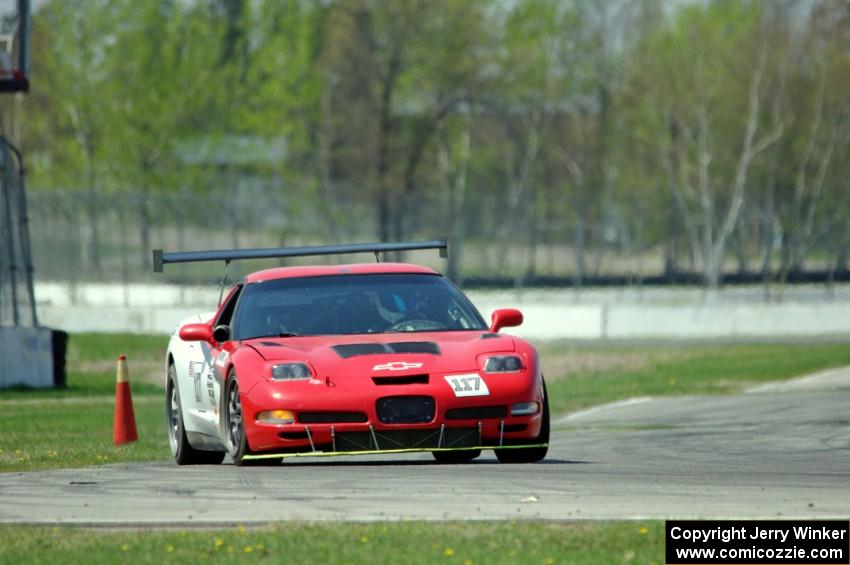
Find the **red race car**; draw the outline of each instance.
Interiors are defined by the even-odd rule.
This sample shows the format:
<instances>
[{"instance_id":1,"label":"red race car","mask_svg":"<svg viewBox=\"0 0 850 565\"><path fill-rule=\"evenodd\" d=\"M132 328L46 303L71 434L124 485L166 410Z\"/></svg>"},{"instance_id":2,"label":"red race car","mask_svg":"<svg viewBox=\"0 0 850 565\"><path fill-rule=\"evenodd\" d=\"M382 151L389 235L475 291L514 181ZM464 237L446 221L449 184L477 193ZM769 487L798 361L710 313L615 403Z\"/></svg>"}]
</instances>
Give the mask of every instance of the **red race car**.
<instances>
[{"instance_id":1,"label":"red race car","mask_svg":"<svg viewBox=\"0 0 850 565\"><path fill-rule=\"evenodd\" d=\"M253 273L231 288L216 312L185 320L169 341L166 364L166 401L170 445L177 464L220 463L227 452L236 464L289 457L430 451L438 462L457 463L473 460L485 449L493 449L501 463L528 463L543 460L548 450L549 414L546 392L536 349L523 339L499 333L502 328L522 324L522 314L513 308L494 311L489 327L474 306L454 284L432 269L409 264L380 263L276 268ZM165 263L334 254L391 251L438 248L445 257L446 240L424 242L363 244L293 248L165 253L154 250L155 270L161 272Z\"/></svg>"}]
</instances>

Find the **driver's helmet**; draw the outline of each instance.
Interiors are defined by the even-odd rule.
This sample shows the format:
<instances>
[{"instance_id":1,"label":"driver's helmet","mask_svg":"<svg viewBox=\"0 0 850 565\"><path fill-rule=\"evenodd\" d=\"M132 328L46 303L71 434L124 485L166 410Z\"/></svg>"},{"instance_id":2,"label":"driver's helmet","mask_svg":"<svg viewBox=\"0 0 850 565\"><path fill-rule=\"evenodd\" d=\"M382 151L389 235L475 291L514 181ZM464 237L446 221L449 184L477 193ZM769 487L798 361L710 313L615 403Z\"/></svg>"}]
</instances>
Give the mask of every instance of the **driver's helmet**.
<instances>
[{"instance_id":1,"label":"driver's helmet","mask_svg":"<svg viewBox=\"0 0 850 565\"><path fill-rule=\"evenodd\" d=\"M408 316L435 321L440 321L444 316L441 315L441 309L438 301L433 300L432 294L424 289L419 288L408 294L403 294L394 293L393 298L394 303L398 310Z\"/></svg>"}]
</instances>

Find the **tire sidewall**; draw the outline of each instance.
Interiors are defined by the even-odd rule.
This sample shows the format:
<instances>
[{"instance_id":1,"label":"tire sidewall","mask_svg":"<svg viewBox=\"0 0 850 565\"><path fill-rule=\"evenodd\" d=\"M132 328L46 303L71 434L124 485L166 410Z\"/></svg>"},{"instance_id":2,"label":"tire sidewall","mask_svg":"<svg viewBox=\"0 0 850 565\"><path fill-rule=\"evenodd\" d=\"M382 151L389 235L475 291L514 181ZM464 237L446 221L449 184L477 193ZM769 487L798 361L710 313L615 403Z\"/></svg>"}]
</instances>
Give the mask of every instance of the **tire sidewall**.
<instances>
[{"instance_id":1,"label":"tire sidewall","mask_svg":"<svg viewBox=\"0 0 850 565\"><path fill-rule=\"evenodd\" d=\"M548 444L550 437L550 415L548 393L546 388L545 381L543 381L543 410L541 428L537 441L539 443L544 443Z\"/></svg>"},{"instance_id":2,"label":"tire sidewall","mask_svg":"<svg viewBox=\"0 0 850 565\"><path fill-rule=\"evenodd\" d=\"M169 444L172 455L178 461L182 459L188 440L185 433L182 412L182 406L180 398L179 390L177 386L174 366L172 363L168 368L168 385L166 393L166 410L169 439ZM172 424L170 416L176 415L177 421L177 429L174 433L173 442L172 439ZM172 394L176 394L176 414L172 414L171 400Z\"/></svg>"},{"instance_id":3,"label":"tire sidewall","mask_svg":"<svg viewBox=\"0 0 850 565\"><path fill-rule=\"evenodd\" d=\"M223 398L223 422L224 442L227 452L231 457L236 465L242 465L244 456L249 453L244 422L244 407L242 410L242 417L240 438L239 445L233 446L230 437L230 406L229 402L231 390L234 386L238 387L238 381L235 372L231 369L226 382ZM241 395L241 389L236 392ZM241 399L240 400L240 406L242 406Z\"/></svg>"}]
</instances>

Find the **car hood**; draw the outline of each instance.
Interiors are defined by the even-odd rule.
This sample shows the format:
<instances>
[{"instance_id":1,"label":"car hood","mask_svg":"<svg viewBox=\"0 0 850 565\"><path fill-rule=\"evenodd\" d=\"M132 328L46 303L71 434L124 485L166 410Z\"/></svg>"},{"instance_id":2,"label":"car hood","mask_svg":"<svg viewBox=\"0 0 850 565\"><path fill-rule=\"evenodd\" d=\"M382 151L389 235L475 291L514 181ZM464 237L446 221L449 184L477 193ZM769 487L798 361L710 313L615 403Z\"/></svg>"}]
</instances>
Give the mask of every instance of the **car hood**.
<instances>
[{"instance_id":1,"label":"car hood","mask_svg":"<svg viewBox=\"0 0 850 565\"><path fill-rule=\"evenodd\" d=\"M319 336L280 338L261 338L244 341L244 345L256 350L266 361L304 361L310 363L320 376L369 375L397 375L478 370L477 356L486 353L515 351L515 340L509 336L478 331L457 332L420 332L334 336Z\"/></svg>"}]
</instances>

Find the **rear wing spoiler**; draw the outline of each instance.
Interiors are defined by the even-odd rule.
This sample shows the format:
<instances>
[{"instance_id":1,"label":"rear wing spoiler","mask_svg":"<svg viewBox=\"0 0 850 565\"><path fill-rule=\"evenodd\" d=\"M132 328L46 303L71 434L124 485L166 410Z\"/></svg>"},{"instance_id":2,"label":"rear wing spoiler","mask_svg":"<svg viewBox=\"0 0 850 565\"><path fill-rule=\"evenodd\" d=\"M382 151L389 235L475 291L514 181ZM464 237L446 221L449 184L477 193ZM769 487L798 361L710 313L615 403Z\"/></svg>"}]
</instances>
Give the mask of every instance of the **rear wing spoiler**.
<instances>
[{"instance_id":1,"label":"rear wing spoiler","mask_svg":"<svg viewBox=\"0 0 850 565\"><path fill-rule=\"evenodd\" d=\"M374 253L376 258L379 259L379 253L416 250L439 249L440 258L448 258L448 244L447 237L435 240L415 242L377 243L366 243L335 245L280 248L261 248L253 249L171 252L167 253L160 249L153 250L153 272L162 273L165 264L174 263L213 261L224 261L229 264L233 260L276 258L313 256L360 253Z\"/></svg>"}]
</instances>

